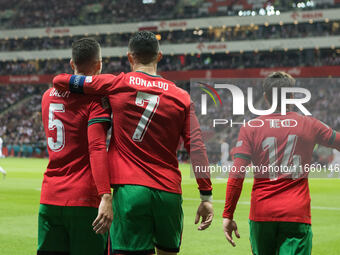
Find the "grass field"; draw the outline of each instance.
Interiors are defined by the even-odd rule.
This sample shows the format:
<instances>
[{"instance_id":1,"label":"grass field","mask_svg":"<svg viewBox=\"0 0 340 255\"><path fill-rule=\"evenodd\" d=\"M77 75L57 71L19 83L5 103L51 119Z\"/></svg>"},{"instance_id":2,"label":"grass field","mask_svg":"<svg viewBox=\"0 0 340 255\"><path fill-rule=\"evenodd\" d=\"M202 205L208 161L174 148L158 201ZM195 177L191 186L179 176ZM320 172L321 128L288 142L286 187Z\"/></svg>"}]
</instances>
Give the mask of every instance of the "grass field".
<instances>
[{"instance_id":1,"label":"grass field","mask_svg":"<svg viewBox=\"0 0 340 255\"><path fill-rule=\"evenodd\" d=\"M31 255L35 254L37 239L37 216L39 204L40 188L44 169L47 164L47 159L29 159L8 158L0 160L0 165L9 172L5 181L0 177L0 255ZM237 247L233 248L226 241L222 232L221 218L224 202L226 180L213 179L214 189L215 220L210 228L202 232L197 231L193 221L199 201L199 196L195 180L190 178L188 165L181 165L183 176L183 203L185 218L182 248L180 254L191 255L217 255L228 254L243 255L250 254L248 223L249 205L252 180L246 179L238 207L235 215L238 223L241 239L237 240ZM340 179L329 180L323 179L311 179L310 184L312 200L313 231L314 235L313 242L313 254L320 255L340 255Z\"/></svg>"}]
</instances>

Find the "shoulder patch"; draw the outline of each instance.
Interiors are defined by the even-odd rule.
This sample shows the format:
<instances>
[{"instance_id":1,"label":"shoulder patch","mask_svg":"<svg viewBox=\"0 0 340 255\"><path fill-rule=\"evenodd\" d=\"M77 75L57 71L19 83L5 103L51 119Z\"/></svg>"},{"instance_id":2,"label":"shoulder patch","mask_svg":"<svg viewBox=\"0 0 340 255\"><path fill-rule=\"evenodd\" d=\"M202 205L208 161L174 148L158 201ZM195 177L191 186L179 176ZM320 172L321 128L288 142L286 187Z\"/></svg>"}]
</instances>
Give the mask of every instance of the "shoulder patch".
<instances>
[{"instance_id":1,"label":"shoulder patch","mask_svg":"<svg viewBox=\"0 0 340 255\"><path fill-rule=\"evenodd\" d=\"M236 146L237 147L238 147L242 146L243 142L244 141L241 140L237 141Z\"/></svg>"},{"instance_id":2,"label":"shoulder patch","mask_svg":"<svg viewBox=\"0 0 340 255\"><path fill-rule=\"evenodd\" d=\"M87 83L91 83L92 81L92 76L86 76L85 81Z\"/></svg>"}]
</instances>

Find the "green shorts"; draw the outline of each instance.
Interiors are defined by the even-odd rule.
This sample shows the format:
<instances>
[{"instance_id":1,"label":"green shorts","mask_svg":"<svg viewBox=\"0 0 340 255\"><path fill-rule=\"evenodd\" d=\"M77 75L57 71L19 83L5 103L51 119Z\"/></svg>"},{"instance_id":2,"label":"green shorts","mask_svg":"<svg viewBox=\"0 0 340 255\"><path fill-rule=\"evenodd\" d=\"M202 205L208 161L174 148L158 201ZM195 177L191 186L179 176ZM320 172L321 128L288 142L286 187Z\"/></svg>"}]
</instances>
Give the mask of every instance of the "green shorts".
<instances>
[{"instance_id":1,"label":"green shorts","mask_svg":"<svg viewBox=\"0 0 340 255\"><path fill-rule=\"evenodd\" d=\"M181 240L183 225L182 196L178 194L171 193L138 185L118 185L114 187L113 205L114 217L112 226L110 232L113 252L117 254L149 254L153 252L155 247L168 252L179 252Z\"/></svg>"},{"instance_id":2,"label":"green shorts","mask_svg":"<svg viewBox=\"0 0 340 255\"><path fill-rule=\"evenodd\" d=\"M253 255L310 255L312 250L312 230L311 225L302 223L288 222L258 222L249 220L250 228L250 239Z\"/></svg>"},{"instance_id":3,"label":"green shorts","mask_svg":"<svg viewBox=\"0 0 340 255\"><path fill-rule=\"evenodd\" d=\"M52 255L56 254L65 255L103 255L105 250L106 243L106 237L95 233L92 228L92 224L95 218L97 217L98 209L90 207L62 206L58 206L41 204L39 209L38 228L38 255Z\"/></svg>"}]
</instances>

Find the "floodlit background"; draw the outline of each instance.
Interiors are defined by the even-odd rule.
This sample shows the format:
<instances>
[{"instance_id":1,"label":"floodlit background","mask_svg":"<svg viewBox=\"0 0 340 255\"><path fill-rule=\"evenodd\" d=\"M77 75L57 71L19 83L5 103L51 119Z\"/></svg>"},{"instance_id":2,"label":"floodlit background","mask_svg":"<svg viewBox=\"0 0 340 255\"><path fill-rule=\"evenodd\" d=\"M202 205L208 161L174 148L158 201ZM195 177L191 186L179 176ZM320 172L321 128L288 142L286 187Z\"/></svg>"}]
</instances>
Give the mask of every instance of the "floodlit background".
<instances>
[{"instance_id":1,"label":"floodlit background","mask_svg":"<svg viewBox=\"0 0 340 255\"><path fill-rule=\"evenodd\" d=\"M0 158L0 166L8 172L5 180L0 174L0 255L26 255L35 253L37 238L37 216L42 176L47 163L46 143L42 126L40 101L43 93L50 85L54 74L71 71L69 64L70 48L73 41L85 36L95 37L102 45L103 73L116 73L130 71L126 55L128 39L134 31L149 30L155 32L160 42L164 57L159 64L159 71L162 76L175 82L179 86L189 91L190 79L239 78L263 78L274 71L283 70L297 78L321 78L340 77L340 0L291 0L287 1L271 0L108 0L93 1L89 0L59 1L43 0L0 0L0 133L3 157ZM252 180L247 178L236 214L241 236L236 248L232 248L224 238L221 225L226 182L225 178L214 179L215 221L207 231L198 232L193 224L199 198L195 180L191 178L187 153L180 147L178 154L183 174L183 189L185 221L181 255L250 254L248 218ZM335 175L333 179L311 179L310 186L312 199L313 243L313 254L340 255L340 181ZM338 110L339 94L332 85L325 83L316 84L312 92L312 103L316 116L340 131L340 114ZM206 145L217 144L213 147L215 158L210 158L211 164L219 164L220 144L225 135L229 135L228 144L230 151L235 144L236 131L232 134L208 130L202 121L202 129ZM330 164L338 157L332 151L319 150L316 160Z\"/></svg>"}]
</instances>

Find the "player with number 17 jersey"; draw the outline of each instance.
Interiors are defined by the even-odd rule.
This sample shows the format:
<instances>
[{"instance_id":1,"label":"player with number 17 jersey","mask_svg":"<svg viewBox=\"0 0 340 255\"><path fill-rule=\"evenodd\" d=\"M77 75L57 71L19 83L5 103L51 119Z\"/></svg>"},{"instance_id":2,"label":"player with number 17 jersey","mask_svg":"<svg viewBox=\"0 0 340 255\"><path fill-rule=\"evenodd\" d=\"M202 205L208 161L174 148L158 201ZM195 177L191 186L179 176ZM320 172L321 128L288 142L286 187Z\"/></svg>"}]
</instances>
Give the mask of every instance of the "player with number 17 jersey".
<instances>
[{"instance_id":1,"label":"player with number 17 jersey","mask_svg":"<svg viewBox=\"0 0 340 255\"><path fill-rule=\"evenodd\" d=\"M179 138L183 137L185 147L191 154L191 161L196 165L208 165L204 144L201 139L199 124L197 119L188 93L164 78L137 71L116 76L108 74L89 77L76 84L74 80L78 77L67 74L58 75L54 79L54 87L65 90L70 87L70 91L88 94L95 94L108 95L113 113L113 134L109 150L109 158L111 169L121 169L118 171L111 171L111 184L130 184L146 186L174 193L181 194L181 175L179 170L176 152L179 142ZM197 178L200 191L211 191L211 186L209 175L200 174Z\"/></svg>"}]
</instances>

